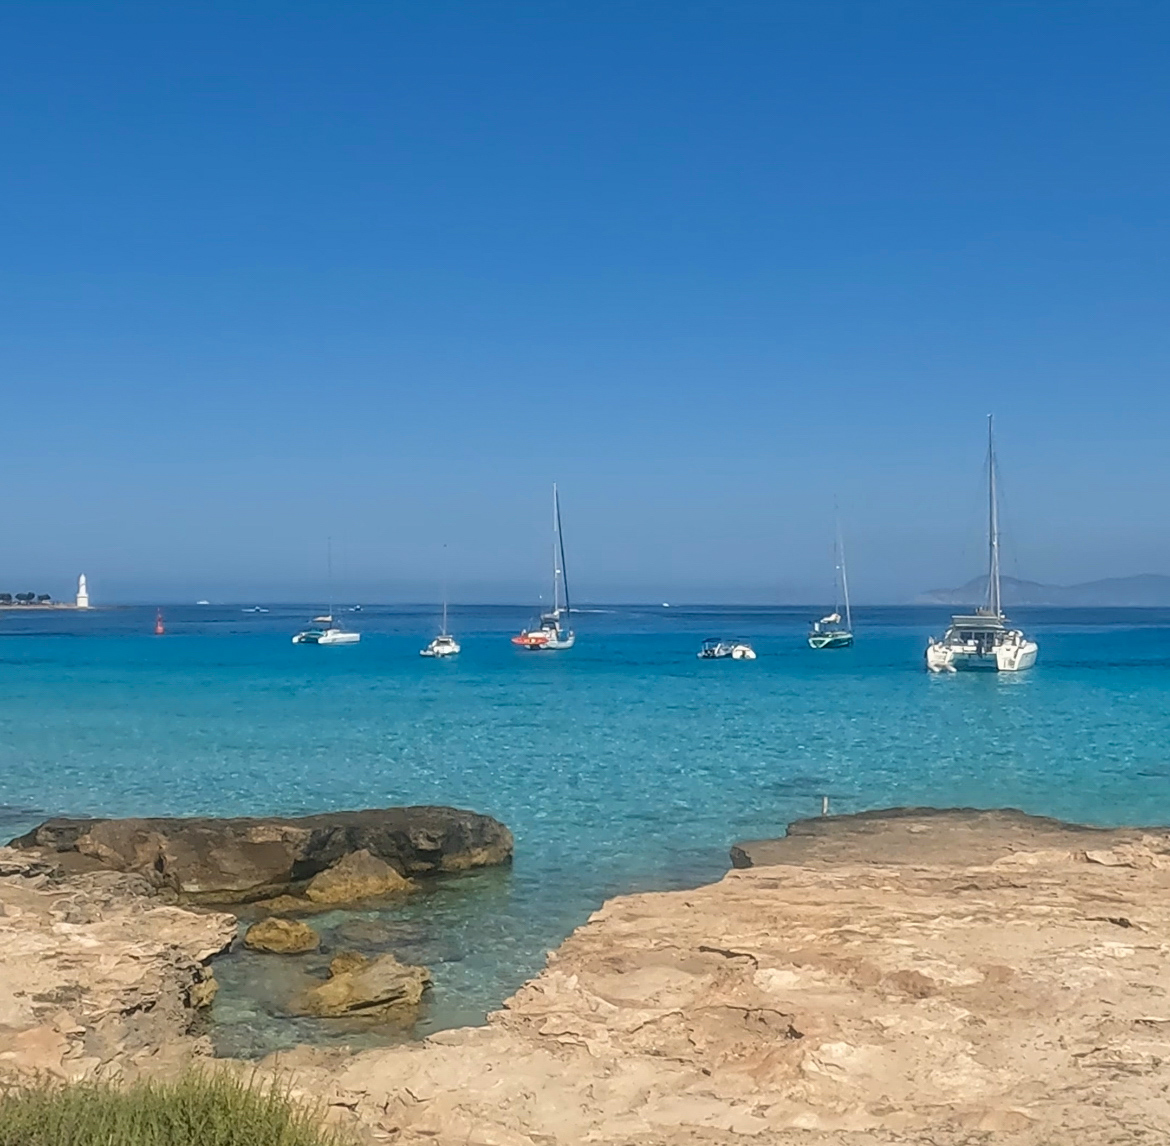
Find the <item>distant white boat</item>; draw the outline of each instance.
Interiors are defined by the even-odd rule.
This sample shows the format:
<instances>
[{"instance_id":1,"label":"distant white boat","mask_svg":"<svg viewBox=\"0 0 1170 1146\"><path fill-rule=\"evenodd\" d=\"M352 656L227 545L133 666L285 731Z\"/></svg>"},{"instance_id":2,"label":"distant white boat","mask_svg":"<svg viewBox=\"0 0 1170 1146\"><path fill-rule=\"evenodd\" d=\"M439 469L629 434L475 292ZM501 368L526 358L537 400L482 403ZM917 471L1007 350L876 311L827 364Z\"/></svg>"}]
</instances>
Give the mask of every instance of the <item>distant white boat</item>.
<instances>
[{"instance_id":1,"label":"distant white boat","mask_svg":"<svg viewBox=\"0 0 1170 1146\"><path fill-rule=\"evenodd\" d=\"M312 627L297 633L292 638L292 643L331 646L351 645L360 642L361 637L359 633L343 629L335 617L332 603L330 603L329 613L313 618ZM327 570L329 595L332 602L333 586L331 537L327 541Z\"/></svg>"},{"instance_id":2,"label":"distant white boat","mask_svg":"<svg viewBox=\"0 0 1170 1146\"><path fill-rule=\"evenodd\" d=\"M198 600L196 603L197 606L207 606L211 603L207 600Z\"/></svg>"},{"instance_id":3,"label":"distant white boat","mask_svg":"<svg viewBox=\"0 0 1170 1146\"><path fill-rule=\"evenodd\" d=\"M835 541L835 593L839 602L842 594L844 601L844 619L836 602L831 612L812 624L808 637L808 644L815 650L845 648L852 646L854 640L852 628L850 603L843 541L838 523Z\"/></svg>"},{"instance_id":4,"label":"distant white boat","mask_svg":"<svg viewBox=\"0 0 1170 1146\"><path fill-rule=\"evenodd\" d=\"M441 632L424 649L420 650L420 655L424 657L439 658L455 655L461 651L461 647L452 635L448 633L448 592L445 573L444 576L443 601Z\"/></svg>"},{"instance_id":5,"label":"distant white boat","mask_svg":"<svg viewBox=\"0 0 1170 1146\"><path fill-rule=\"evenodd\" d=\"M700 650L697 655L699 659L725 659L752 660L756 659L757 655L751 645L745 640L723 640L716 638L709 638L704 641Z\"/></svg>"},{"instance_id":6,"label":"distant white boat","mask_svg":"<svg viewBox=\"0 0 1170 1146\"><path fill-rule=\"evenodd\" d=\"M550 612L541 614L538 627L523 630L511 639L514 645L532 651L550 651L571 649L575 642L575 633L571 630L565 631L560 624L562 616L567 617L571 611L567 581L558 490L554 483L553 493L553 607Z\"/></svg>"},{"instance_id":7,"label":"distant white boat","mask_svg":"<svg viewBox=\"0 0 1170 1146\"><path fill-rule=\"evenodd\" d=\"M314 618L315 627L301 631L292 637L292 644L311 644L327 646L357 644L362 637L359 633L341 629L331 616Z\"/></svg>"},{"instance_id":8,"label":"distant white boat","mask_svg":"<svg viewBox=\"0 0 1170 1146\"><path fill-rule=\"evenodd\" d=\"M254 607L248 607L243 609L242 612L246 614L265 614L269 612L269 609L262 607L256 606Z\"/></svg>"},{"instance_id":9,"label":"distant white boat","mask_svg":"<svg viewBox=\"0 0 1170 1146\"><path fill-rule=\"evenodd\" d=\"M1025 637L1022 630L1011 627L1002 609L1000 575L999 535L993 421L988 415L988 591L987 604L971 615L956 615L941 639L930 638L925 654L926 667L932 673L953 673L959 671L1021 671L1034 666L1038 653L1038 643Z\"/></svg>"}]
</instances>

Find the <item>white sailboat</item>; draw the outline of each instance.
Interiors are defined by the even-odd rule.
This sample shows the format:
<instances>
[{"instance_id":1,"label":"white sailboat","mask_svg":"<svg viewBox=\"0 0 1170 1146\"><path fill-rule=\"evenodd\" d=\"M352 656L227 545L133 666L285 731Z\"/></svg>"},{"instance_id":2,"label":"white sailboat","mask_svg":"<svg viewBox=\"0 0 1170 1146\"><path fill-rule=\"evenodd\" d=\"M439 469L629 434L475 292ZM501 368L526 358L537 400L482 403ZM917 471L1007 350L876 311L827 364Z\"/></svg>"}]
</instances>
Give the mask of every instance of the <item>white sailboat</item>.
<instances>
[{"instance_id":1,"label":"white sailboat","mask_svg":"<svg viewBox=\"0 0 1170 1146\"><path fill-rule=\"evenodd\" d=\"M330 602L328 614L312 618L312 627L297 633L292 638L292 643L331 646L351 645L360 642L360 633L343 629L339 621L335 619L332 601L333 593L332 552L331 537L327 541L327 571Z\"/></svg>"},{"instance_id":2,"label":"white sailboat","mask_svg":"<svg viewBox=\"0 0 1170 1146\"><path fill-rule=\"evenodd\" d=\"M956 615L941 639L930 638L925 655L927 670L936 673L952 673L958 671L1022 671L1035 665L1039 645L1025 636L1022 630L1011 627L1002 609L1000 578L999 532L993 421L988 415L988 561L987 604L972 615Z\"/></svg>"},{"instance_id":3,"label":"white sailboat","mask_svg":"<svg viewBox=\"0 0 1170 1146\"><path fill-rule=\"evenodd\" d=\"M448 587L445 572L444 574L442 620L441 632L424 649L420 650L420 655L424 657L439 658L457 654L461 651L461 647L452 635L448 633Z\"/></svg>"},{"instance_id":4,"label":"white sailboat","mask_svg":"<svg viewBox=\"0 0 1170 1146\"><path fill-rule=\"evenodd\" d=\"M514 645L532 651L550 651L571 649L575 642L575 633L571 630L565 631L560 624L562 616L567 617L571 610L566 571L558 489L554 482L553 489L553 606L551 611L540 615L539 627L524 630L511 640Z\"/></svg>"},{"instance_id":5,"label":"white sailboat","mask_svg":"<svg viewBox=\"0 0 1170 1146\"><path fill-rule=\"evenodd\" d=\"M814 650L844 648L852 646L853 638L850 603L843 541L838 521L835 543L835 589L836 601L832 612L813 623L808 636L808 643ZM838 605L843 595L844 618L842 618Z\"/></svg>"}]
</instances>

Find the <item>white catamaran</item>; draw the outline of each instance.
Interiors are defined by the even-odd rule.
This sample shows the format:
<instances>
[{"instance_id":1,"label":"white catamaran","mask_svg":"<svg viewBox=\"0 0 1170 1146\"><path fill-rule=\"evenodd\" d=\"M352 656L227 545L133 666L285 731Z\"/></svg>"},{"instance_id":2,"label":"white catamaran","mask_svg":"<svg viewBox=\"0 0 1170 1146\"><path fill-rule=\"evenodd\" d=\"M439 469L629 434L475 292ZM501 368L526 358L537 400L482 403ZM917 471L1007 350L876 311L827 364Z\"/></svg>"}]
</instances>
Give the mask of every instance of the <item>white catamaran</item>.
<instances>
[{"instance_id":1,"label":"white catamaran","mask_svg":"<svg viewBox=\"0 0 1170 1146\"><path fill-rule=\"evenodd\" d=\"M420 656L436 658L450 656L460 653L461 647L452 635L448 631L448 589L446 575L444 574L442 621L441 632L426 647L420 651Z\"/></svg>"},{"instance_id":2,"label":"white catamaran","mask_svg":"<svg viewBox=\"0 0 1170 1146\"><path fill-rule=\"evenodd\" d=\"M360 643L360 633L343 629L339 621L335 619L332 601L333 593L332 550L331 537L327 541L327 573L330 602L328 613L312 618L312 627L297 633L291 638L293 644L309 644L325 646L338 646Z\"/></svg>"},{"instance_id":3,"label":"white catamaran","mask_svg":"<svg viewBox=\"0 0 1170 1146\"><path fill-rule=\"evenodd\" d=\"M1038 645L1019 629L1011 628L1002 610L1000 576L999 533L993 419L988 415L988 492L989 496L988 527L989 564L986 606L977 609L974 615L956 615L941 639L930 638L925 655L927 669L935 674L965 670L1000 671L1019 671L1032 667L1037 659Z\"/></svg>"},{"instance_id":4,"label":"white catamaran","mask_svg":"<svg viewBox=\"0 0 1170 1146\"><path fill-rule=\"evenodd\" d=\"M571 610L567 581L558 489L555 483L553 489L553 606L551 611L541 614L538 627L524 630L511 640L514 645L532 651L548 651L571 649L576 637L572 630L565 631L560 624L562 616L568 617Z\"/></svg>"},{"instance_id":5,"label":"white catamaran","mask_svg":"<svg viewBox=\"0 0 1170 1146\"><path fill-rule=\"evenodd\" d=\"M835 545L835 604L832 612L813 623L808 636L808 643L814 650L852 647L853 637L850 603L843 541L838 523ZM844 620L838 606L843 595Z\"/></svg>"}]
</instances>

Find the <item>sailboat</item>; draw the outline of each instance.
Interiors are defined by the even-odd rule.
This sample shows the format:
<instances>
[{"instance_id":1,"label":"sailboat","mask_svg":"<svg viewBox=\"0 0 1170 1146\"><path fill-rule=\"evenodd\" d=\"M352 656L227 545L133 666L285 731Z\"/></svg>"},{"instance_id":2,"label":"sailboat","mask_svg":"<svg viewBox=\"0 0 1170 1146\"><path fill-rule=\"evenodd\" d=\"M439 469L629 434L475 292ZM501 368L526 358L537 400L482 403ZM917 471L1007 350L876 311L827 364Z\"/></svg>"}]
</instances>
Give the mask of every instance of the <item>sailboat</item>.
<instances>
[{"instance_id":1,"label":"sailboat","mask_svg":"<svg viewBox=\"0 0 1170 1146\"><path fill-rule=\"evenodd\" d=\"M560 624L562 616L567 617L571 611L566 572L558 489L555 483L553 489L553 610L541 614L538 628L524 630L512 639L513 644L530 651L553 651L573 648L576 634L571 630L565 631Z\"/></svg>"},{"instance_id":2,"label":"sailboat","mask_svg":"<svg viewBox=\"0 0 1170 1146\"><path fill-rule=\"evenodd\" d=\"M1011 627L1002 609L1000 577L999 532L993 418L988 415L988 556L987 603L972 615L956 615L941 639L930 638L925 654L927 670L936 673L977 670L988 671L1020 671L1034 666L1038 652L1038 643L1025 637L1022 630Z\"/></svg>"},{"instance_id":3,"label":"sailboat","mask_svg":"<svg viewBox=\"0 0 1170 1146\"><path fill-rule=\"evenodd\" d=\"M442 619L441 632L424 649L420 650L420 655L424 657L444 657L457 654L461 651L461 647L452 635L448 634L448 590L446 578L444 576Z\"/></svg>"},{"instance_id":4,"label":"sailboat","mask_svg":"<svg viewBox=\"0 0 1170 1146\"><path fill-rule=\"evenodd\" d=\"M808 643L813 650L844 648L852 646L854 638L852 629L851 614L843 541L838 523L835 545L835 604L832 612L813 623L808 636ZM844 620L841 615L838 605L843 595Z\"/></svg>"},{"instance_id":5,"label":"sailboat","mask_svg":"<svg viewBox=\"0 0 1170 1146\"><path fill-rule=\"evenodd\" d=\"M312 618L312 627L297 633L292 638L292 643L331 646L357 644L361 638L359 633L343 629L335 618L332 601L333 591L332 546L330 537L327 541L327 556L328 586L330 601L328 613Z\"/></svg>"}]
</instances>

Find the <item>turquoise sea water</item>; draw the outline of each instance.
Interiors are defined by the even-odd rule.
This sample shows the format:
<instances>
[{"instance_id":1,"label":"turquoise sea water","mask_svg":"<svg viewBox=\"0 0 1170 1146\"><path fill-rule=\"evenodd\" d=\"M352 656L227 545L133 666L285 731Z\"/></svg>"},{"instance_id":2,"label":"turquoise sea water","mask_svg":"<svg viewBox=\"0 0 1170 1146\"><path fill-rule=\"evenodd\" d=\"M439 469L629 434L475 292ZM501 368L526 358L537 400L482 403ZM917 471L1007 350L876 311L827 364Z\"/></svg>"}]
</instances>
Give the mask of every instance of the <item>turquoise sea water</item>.
<instances>
[{"instance_id":1,"label":"turquoise sea water","mask_svg":"<svg viewBox=\"0 0 1170 1146\"><path fill-rule=\"evenodd\" d=\"M153 637L153 608L0 615L0 831L12 836L51 814L288 814L395 804L448 803L496 815L516 832L515 866L453 879L402 908L318 919L329 945L390 950L435 969L436 985L421 1030L478 1020L542 965L544 955L608 896L632 890L683 886L719 877L736 839L781 833L788 820L817 814L824 794L838 813L901 804L1003 806L1099 824L1170 822L1170 610L1016 610L1013 617L1041 640L1040 662L1029 674L930 677L921 669L925 637L945 626L946 609L860 609L854 649L813 653L803 641L812 610L615 608L576 615L577 647L560 654L525 654L506 639L531 617L525 609L457 610L451 624L464 646L459 658L431 662L416 655L436 624L430 611L373 608L352 617L364 638L356 648L293 647L288 638L312 611L284 608L247 616L237 607L168 609L166 637ZM283 976L304 968L258 956L233 956L221 966L216 1031L222 1049L248 1054L307 1038L381 1037L288 1020L282 1013ZM706 636L746 636L761 654L756 662L699 662L693 654Z\"/></svg>"}]
</instances>

